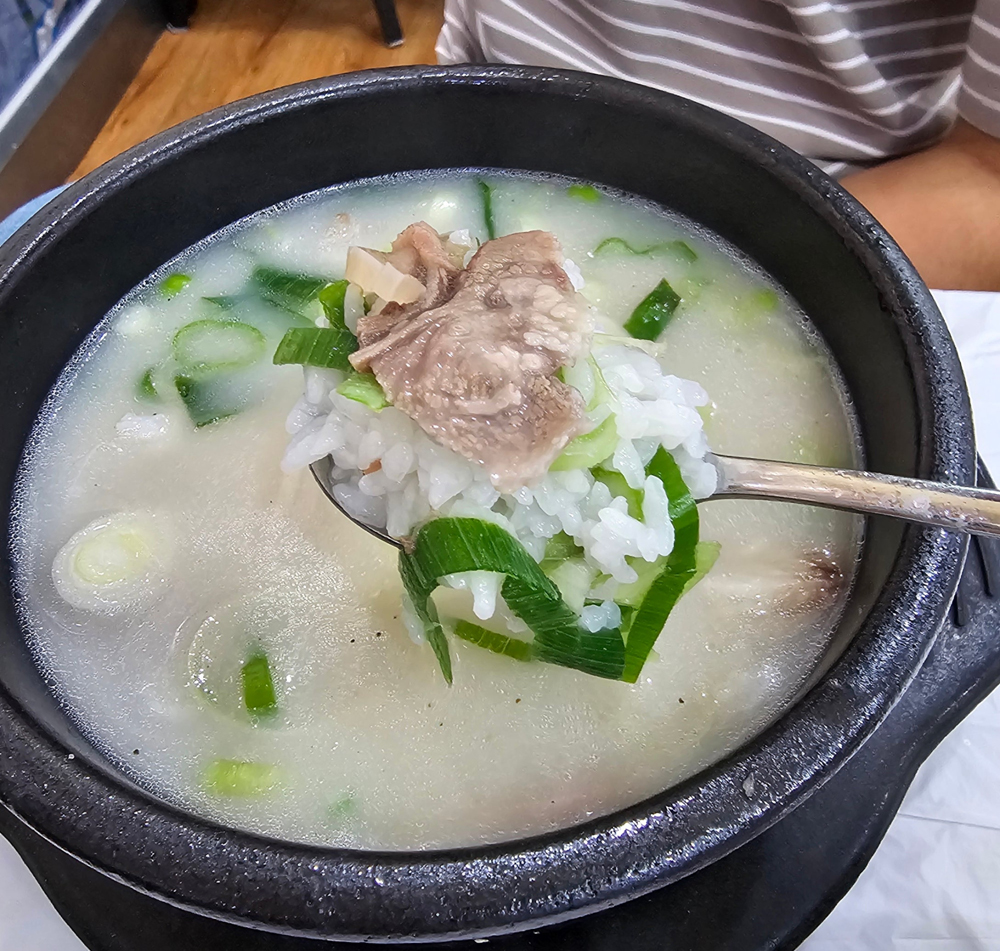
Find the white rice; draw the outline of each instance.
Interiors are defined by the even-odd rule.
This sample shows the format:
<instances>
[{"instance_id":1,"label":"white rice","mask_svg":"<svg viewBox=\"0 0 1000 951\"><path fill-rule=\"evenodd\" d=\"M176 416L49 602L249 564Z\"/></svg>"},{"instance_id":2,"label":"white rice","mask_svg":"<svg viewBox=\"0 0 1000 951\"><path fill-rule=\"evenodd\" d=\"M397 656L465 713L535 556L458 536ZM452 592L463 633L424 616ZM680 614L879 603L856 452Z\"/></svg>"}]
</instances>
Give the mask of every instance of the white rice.
<instances>
[{"instance_id":1,"label":"white rice","mask_svg":"<svg viewBox=\"0 0 1000 951\"><path fill-rule=\"evenodd\" d=\"M501 495L480 467L430 439L408 416L390 406L379 412L335 392L345 375L337 371L306 368L304 394L288 415L287 430L292 436L282 464L285 471L297 470L328 455L333 458L334 495L349 514L400 539L432 516L476 517L499 524L514 535L537 561L542 559L548 540L563 531L583 549L585 561L603 578L588 596L603 602L586 606L580 621L593 630L618 624L621 615L611 599L618 585L638 578L628 559L654 560L671 552L675 540L666 495L659 479L645 475L645 467L660 446L671 452L695 498L709 497L716 489L717 471L704 457L709 449L698 408L709 401L699 384L665 374L655 358L634 346L595 346L593 354L611 397L590 413L594 425L613 412L619 437L613 456L602 465L620 472L630 487L645 492L641 520L629 515L627 499L613 494L586 469L548 473L539 483ZM484 621L496 613L502 576L491 572L468 572L445 579L448 585L472 592L475 615ZM567 379L590 401L597 385L596 376L584 360L567 373Z\"/></svg>"}]
</instances>

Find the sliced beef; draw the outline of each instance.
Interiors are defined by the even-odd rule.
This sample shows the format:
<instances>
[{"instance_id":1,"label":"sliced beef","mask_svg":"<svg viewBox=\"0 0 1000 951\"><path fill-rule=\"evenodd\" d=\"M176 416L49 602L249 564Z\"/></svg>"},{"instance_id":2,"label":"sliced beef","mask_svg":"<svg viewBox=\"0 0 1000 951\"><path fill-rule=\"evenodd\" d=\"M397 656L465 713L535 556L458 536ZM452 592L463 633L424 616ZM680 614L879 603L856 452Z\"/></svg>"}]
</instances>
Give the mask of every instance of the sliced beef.
<instances>
[{"instance_id":1,"label":"sliced beef","mask_svg":"<svg viewBox=\"0 0 1000 951\"><path fill-rule=\"evenodd\" d=\"M563 256L557 239L550 233L538 231L515 234L489 241L474 255L467 268L450 279L439 254L421 224L406 230L393 246L393 264L402 270L403 253L430 278L422 301L407 305L392 305L359 321L358 333L361 349L350 358L357 370L371 369L394 405L415 420L433 438L486 468L495 486L507 492L541 477L569 440L586 429L584 407L577 391L558 380L554 373L589 351L593 325L588 303L574 290L562 266Z\"/></svg>"}]
</instances>

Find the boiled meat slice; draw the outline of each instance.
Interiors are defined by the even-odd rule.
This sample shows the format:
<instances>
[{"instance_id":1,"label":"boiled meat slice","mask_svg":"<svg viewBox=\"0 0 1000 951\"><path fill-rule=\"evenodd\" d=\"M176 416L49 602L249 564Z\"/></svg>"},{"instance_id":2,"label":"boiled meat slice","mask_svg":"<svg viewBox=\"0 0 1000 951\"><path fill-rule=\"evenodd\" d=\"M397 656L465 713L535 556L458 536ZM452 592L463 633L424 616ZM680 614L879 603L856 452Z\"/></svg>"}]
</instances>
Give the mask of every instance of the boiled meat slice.
<instances>
[{"instance_id":1,"label":"boiled meat slice","mask_svg":"<svg viewBox=\"0 0 1000 951\"><path fill-rule=\"evenodd\" d=\"M562 265L564 259L557 239L548 232L537 231L514 234L485 242L464 270L456 272L435 232L421 222L404 231L393 245L391 263L425 282L425 294L413 304L387 304L378 314L368 314L358 322L359 349L350 359L357 370L372 370L393 404L416 421L433 439L486 468L495 487L507 492L540 478L569 441L588 428L580 395L554 375L589 351L594 324L588 303L575 291Z\"/></svg>"}]
</instances>

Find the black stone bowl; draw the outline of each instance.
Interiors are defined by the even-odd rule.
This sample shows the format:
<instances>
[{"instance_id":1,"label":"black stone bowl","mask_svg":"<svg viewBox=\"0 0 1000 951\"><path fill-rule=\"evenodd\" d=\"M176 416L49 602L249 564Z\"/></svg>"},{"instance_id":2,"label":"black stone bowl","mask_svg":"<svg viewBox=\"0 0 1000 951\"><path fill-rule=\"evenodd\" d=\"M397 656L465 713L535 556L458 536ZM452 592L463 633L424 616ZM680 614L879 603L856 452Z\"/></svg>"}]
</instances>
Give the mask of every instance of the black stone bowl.
<instances>
[{"instance_id":1,"label":"black stone bowl","mask_svg":"<svg viewBox=\"0 0 1000 951\"><path fill-rule=\"evenodd\" d=\"M8 500L25 440L49 387L87 333L126 292L168 258L235 219L298 194L356 178L419 168L491 167L559 173L614 186L662 203L714 230L757 260L809 313L838 360L857 407L868 464L876 470L974 485L975 463L970 407L955 349L930 295L895 243L858 204L806 160L741 123L665 93L586 74L523 68L464 67L376 71L323 80L255 97L187 122L131 150L73 186L0 249L0 490ZM378 853L315 848L258 837L209 823L157 800L114 771L76 730L40 677L24 645L10 592L8 555L3 562L0 647L0 801L41 835L110 877L194 912L276 932L344 940L423 941L495 935L585 915L676 881L741 846L800 804L854 754L895 703L931 647L954 592L966 549L963 537L872 519L855 587L836 641L840 655L809 691L768 730L718 765L635 807L558 833L481 848L432 852Z\"/></svg>"}]
</instances>

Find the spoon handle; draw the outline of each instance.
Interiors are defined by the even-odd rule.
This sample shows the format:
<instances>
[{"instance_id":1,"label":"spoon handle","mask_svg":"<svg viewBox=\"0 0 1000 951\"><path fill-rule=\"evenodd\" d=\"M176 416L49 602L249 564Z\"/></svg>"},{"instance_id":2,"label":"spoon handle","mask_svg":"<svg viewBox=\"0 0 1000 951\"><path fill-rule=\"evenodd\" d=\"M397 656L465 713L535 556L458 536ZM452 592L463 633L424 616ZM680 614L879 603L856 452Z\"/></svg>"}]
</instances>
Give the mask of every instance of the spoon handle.
<instances>
[{"instance_id":1,"label":"spoon handle","mask_svg":"<svg viewBox=\"0 0 1000 951\"><path fill-rule=\"evenodd\" d=\"M713 497L766 498L803 503L869 514L885 515L968 533L1000 536L1000 492L881 474L737 457L713 456L720 475L720 485Z\"/></svg>"}]
</instances>

